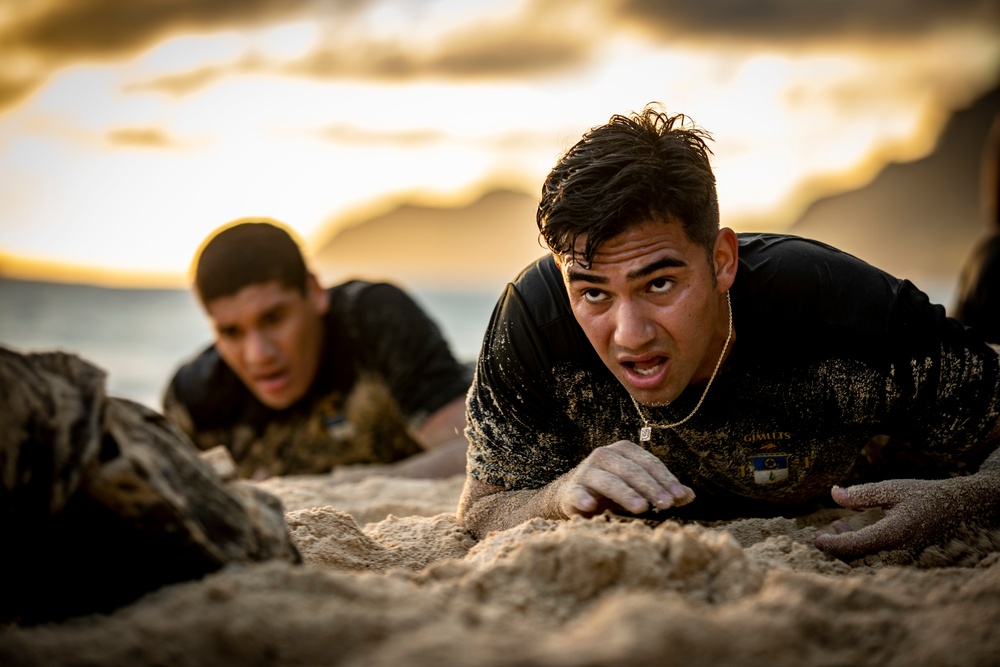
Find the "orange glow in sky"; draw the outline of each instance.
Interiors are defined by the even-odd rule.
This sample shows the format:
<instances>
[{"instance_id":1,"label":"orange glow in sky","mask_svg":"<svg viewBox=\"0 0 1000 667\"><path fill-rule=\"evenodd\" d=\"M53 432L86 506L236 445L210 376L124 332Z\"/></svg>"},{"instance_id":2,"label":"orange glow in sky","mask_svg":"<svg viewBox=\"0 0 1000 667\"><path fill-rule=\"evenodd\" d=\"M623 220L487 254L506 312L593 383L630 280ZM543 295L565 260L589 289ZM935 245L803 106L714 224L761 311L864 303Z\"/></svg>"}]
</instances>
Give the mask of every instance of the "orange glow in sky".
<instances>
[{"instance_id":1,"label":"orange glow in sky","mask_svg":"<svg viewBox=\"0 0 1000 667\"><path fill-rule=\"evenodd\" d=\"M443 204L503 186L534 193L558 156L589 128L655 100L712 132L723 222L739 229L782 229L816 197L861 184L889 161L912 160L930 151L947 115L996 83L1000 74L1000 13L993 2L948 4L900 19L864 1L842 3L844 17L815 16L807 3L787 0L768 24L739 17L725 0L662 7L637 1L407 2L318 3L248 0L214 12L197 12L198 1L127 21L106 20L117 4L52 0L0 11L0 209L0 273L122 284L184 284L193 252L211 230L237 217L264 216L284 221L310 243L328 239L335 228L389 202L413 199Z\"/></svg>"}]
</instances>

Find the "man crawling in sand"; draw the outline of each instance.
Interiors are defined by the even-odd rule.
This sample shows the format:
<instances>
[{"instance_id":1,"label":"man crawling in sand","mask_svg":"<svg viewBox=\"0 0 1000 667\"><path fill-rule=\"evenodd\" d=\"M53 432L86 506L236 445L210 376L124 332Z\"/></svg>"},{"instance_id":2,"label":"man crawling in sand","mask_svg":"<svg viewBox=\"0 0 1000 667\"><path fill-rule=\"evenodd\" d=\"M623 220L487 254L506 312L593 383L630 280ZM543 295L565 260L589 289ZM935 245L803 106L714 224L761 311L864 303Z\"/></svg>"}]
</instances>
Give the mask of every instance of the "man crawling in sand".
<instances>
[{"instance_id":1,"label":"man crawling in sand","mask_svg":"<svg viewBox=\"0 0 1000 667\"><path fill-rule=\"evenodd\" d=\"M654 104L639 113L617 115L589 132L561 158L543 185L536 221L551 253L525 269L501 296L486 334L468 403L469 463L458 515L477 536L534 518L561 519L610 511L661 518L715 519L797 513L831 498L848 509L884 508L884 518L855 532L842 527L817 534L816 545L838 557L926 545L965 520L997 522L1000 497L1000 356L976 331L959 325L914 286L828 245L788 235L736 233L720 226L715 180L710 163L709 134L682 115L669 116Z\"/></svg>"},{"instance_id":2,"label":"man crawling in sand","mask_svg":"<svg viewBox=\"0 0 1000 667\"><path fill-rule=\"evenodd\" d=\"M340 481L358 478L376 468L380 473L409 477L446 477L463 473L465 462L465 399L473 371L455 358L437 326L403 290L389 283L353 280L324 289L307 266L297 242L284 226L272 220L246 219L227 224L209 236L195 259L194 289L215 331L215 342L177 371L164 394L164 412L203 450L224 446L235 462L239 476L258 480L274 475L330 473L336 467L355 465Z\"/></svg>"}]
</instances>

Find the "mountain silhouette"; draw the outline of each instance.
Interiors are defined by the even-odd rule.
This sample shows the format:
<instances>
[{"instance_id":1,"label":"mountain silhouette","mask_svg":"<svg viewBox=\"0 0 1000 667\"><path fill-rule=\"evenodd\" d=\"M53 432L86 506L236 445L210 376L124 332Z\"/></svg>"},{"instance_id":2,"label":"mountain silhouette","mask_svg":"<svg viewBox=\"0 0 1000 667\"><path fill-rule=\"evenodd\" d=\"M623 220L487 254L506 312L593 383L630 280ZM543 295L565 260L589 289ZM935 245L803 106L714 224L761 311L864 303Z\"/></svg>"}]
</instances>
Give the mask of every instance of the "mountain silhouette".
<instances>
[{"instance_id":1,"label":"mountain silhouette","mask_svg":"<svg viewBox=\"0 0 1000 667\"><path fill-rule=\"evenodd\" d=\"M466 205L450 208L404 204L389 212L341 230L312 255L315 270L325 282L333 282L355 277L390 280L408 285L498 291L524 267L546 251L539 243L535 215L537 198L510 190L495 190ZM455 274L463 277L456 281Z\"/></svg>"},{"instance_id":2,"label":"mountain silhouette","mask_svg":"<svg viewBox=\"0 0 1000 667\"><path fill-rule=\"evenodd\" d=\"M981 171L984 149L991 126L1000 110L1000 86L981 96L971 105L952 114L930 155L916 161L889 164L865 187L815 201L788 232L823 241L847 251L899 277L908 278L921 287L921 281L954 283L965 259L974 244L988 229L980 196Z\"/></svg>"},{"instance_id":3,"label":"mountain silhouette","mask_svg":"<svg viewBox=\"0 0 1000 667\"><path fill-rule=\"evenodd\" d=\"M945 301L971 248L986 229L979 193L983 148L993 120L1000 111L1000 86L953 114L943 130L932 153L917 161L889 164L867 186L815 201L787 232L830 243L897 276L910 279L940 301ZM329 282L355 277L395 280L404 284L461 289L499 289L529 263L546 251L539 243L535 220L536 196L509 190L490 191L467 205L451 208L404 204L391 211L340 230L312 256L320 277ZM463 276L456 284L455 274Z\"/></svg>"}]
</instances>

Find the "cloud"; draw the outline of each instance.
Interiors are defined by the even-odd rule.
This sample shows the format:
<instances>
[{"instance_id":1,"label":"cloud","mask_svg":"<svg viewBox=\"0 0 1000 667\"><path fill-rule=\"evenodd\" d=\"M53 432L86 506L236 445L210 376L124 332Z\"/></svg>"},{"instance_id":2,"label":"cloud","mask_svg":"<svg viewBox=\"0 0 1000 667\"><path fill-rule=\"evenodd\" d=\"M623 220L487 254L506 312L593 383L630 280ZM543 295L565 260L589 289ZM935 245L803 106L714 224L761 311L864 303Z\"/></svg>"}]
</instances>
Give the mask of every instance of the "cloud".
<instances>
[{"instance_id":1,"label":"cloud","mask_svg":"<svg viewBox=\"0 0 1000 667\"><path fill-rule=\"evenodd\" d=\"M32 76L26 79L18 80L0 73L0 110L13 106L25 98L36 88L37 83ZM0 60L3 60L3 52L0 48Z\"/></svg>"},{"instance_id":2,"label":"cloud","mask_svg":"<svg viewBox=\"0 0 1000 667\"><path fill-rule=\"evenodd\" d=\"M125 86L125 92L159 91L173 95L180 96L192 93L234 72L237 68L233 66L212 65L185 72L158 77L150 80Z\"/></svg>"},{"instance_id":3,"label":"cloud","mask_svg":"<svg viewBox=\"0 0 1000 667\"><path fill-rule=\"evenodd\" d=\"M41 8L10 21L0 33L0 40L24 49L47 54L58 59L93 56L106 57L134 53L169 34L185 30L202 31L247 27L294 17L317 5L313 0L144 0L140 2L122 2L118 0L62 0L45 3ZM338 6L355 6L358 2L341 2Z\"/></svg>"},{"instance_id":4,"label":"cloud","mask_svg":"<svg viewBox=\"0 0 1000 667\"><path fill-rule=\"evenodd\" d=\"M427 62L429 73L451 76L480 78L490 76L512 77L527 74L538 75L577 66L589 59L594 49L592 35L563 32L551 32L533 23L529 31L525 25L513 24L490 30L474 30L464 31L444 43L439 53Z\"/></svg>"},{"instance_id":5,"label":"cloud","mask_svg":"<svg viewBox=\"0 0 1000 667\"><path fill-rule=\"evenodd\" d=\"M354 42L325 47L285 67L285 73L324 79L355 78L397 80L420 78L469 79L510 78L543 74L577 66L591 50L583 41L569 37L561 39L549 37L506 39L504 35L472 35L462 34L430 53L407 49L397 42Z\"/></svg>"},{"instance_id":6,"label":"cloud","mask_svg":"<svg viewBox=\"0 0 1000 667\"><path fill-rule=\"evenodd\" d=\"M330 36L318 50L286 66L285 72L318 78L367 78L397 80L429 78L462 80L492 78L520 78L547 74L577 67L589 61L601 42L601 26L592 5L549 1L543 5L532 6L517 14L488 20L472 14L466 22L429 40L402 35L387 39L368 39L352 31L342 30Z\"/></svg>"},{"instance_id":7,"label":"cloud","mask_svg":"<svg viewBox=\"0 0 1000 667\"><path fill-rule=\"evenodd\" d=\"M339 79L397 81L436 79L456 81L527 78L576 70L594 62L623 31L638 29L660 44L686 43L784 46L793 47L857 40L876 42L916 39L950 27L965 27L991 35L1000 31L1000 5L994 0L699 0L530 0L512 10L490 13L473 3L441 28L433 23L442 15L424 10L435 3L413 4L399 0L43 0L30 2L0 2L0 103L0 110L28 97L56 69L78 61L126 58L174 34L249 29L306 18L315 19L327 32L316 51L286 62L250 55L238 62L208 64L188 72L178 72L131 86L128 90L158 90L177 95L188 94L226 76L262 72L330 80ZM389 10L407 19L388 31L379 18Z\"/></svg>"},{"instance_id":8,"label":"cloud","mask_svg":"<svg viewBox=\"0 0 1000 667\"><path fill-rule=\"evenodd\" d=\"M274 69L266 61L253 55L249 55L234 63L219 65L211 65L197 68L189 71L157 77L153 79L124 86L125 92L139 92L148 91L161 92L177 96L181 96L192 93L209 85L216 81L234 75L266 71Z\"/></svg>"},{"instance_id":9,"label":"cloud","mask_svg":"<svg viewBox=\"0 0 1000 667\"><path fill-rule=\"evenodd\" d=\"M995 32L1000 26L1000 5L994 0L818 0L701 0L695 3L684 0L623 0L618 7L622 18L642 26L655 35L699 39L725 37L755 41L780 41L790 43L851 39L880 40L917 37L955 26L967 26Z\"/></svg>"},{"instance_id":10,"label":"cloud","mask_svg":"<svg viewBox=\"0 0 1000 667\"><path fill-rule=\"evenodd\" d=\"M339 123L322 129L317 132L318 136L328 141L345 145L359 145L363 146L384 145L417 147L437 143L446 139L445 135L440 132L428 129L424 130L419 129L391 132L366 130L350 123Z\"/></svg>"},{"instance_id":11,"label":"cloud","mask_svg":"<svg viewBox=\"0 0 1000 667\"><path fill-rule=\"evenodd\" d=\"M393 7L395 1L363 3L359 0L336 16L318 14L328 32L313 52L288 62L253 60L204 68L186 73L178 73L136 86L179 94L190 92L225 76L256 71L329 80L343 79L397 81L432 78L458 81L543 76L584 67L599 57L606 45L625 29L637 27L659 43L719 41L768 46L818 44L863 38L872 41L915 39L948 27L965 26L980 30L1000 29L1000 6L993 0L878 0L704 0L694 3L683 0L555 0L532 0L513 13L487 17L474 11L431 39L420 39L430 27L417 11L407 30L396 34L375 33L371 27L379 21L365 9ZM238 0L227 0L215 14L186 14L183 19L204 28L210 19L219 25L243 16L244 22L271 17L281 0L257 0L244 9ZM100 5L115 0L86 0Z\"/></svg>"},{"instance_id":12,"label":"cloud","mask_svg":"<svg viewBox=\"0 0 1000 667\"><path fill-rule=\"evenodd\" d=\"M487 20L474 11L448 30L438 33L432 25L408 26L416 29L389 36L374 36L370 24L373 17L364 15L362 3L354 2L353 11L333 16L323 13L311 14L326 32L318 47L306 55L284 62L252 51L236 62L210 64L188 71L175 73L128 85L126 91L159 91L174 95L188 94L229 76L252 73L264 73L327 80L363 80L404 81L418 79L481 80L485 78L521 78L569 70L589 62L601 44L602 14L595 5L551 1L501 19ZM413 36L418 29L425 33L423 38ZM433 39L425 38L428 31L434 33Z\"/></svg>"},{"instance_id":13,"label":"cloud","mask_svg":"<svg viewBox=\"0 0 1000 667\"><path fill-rule=\"evenodd\" d=\"M51 0L0 5L0 62L20 64L13 71L6 65L0 73L0 109L15 105L44 83L55 69L80 60L110 60L134 54L170 35L186 31L209 31L257 26L281 20L290 20L318 7L346 14L362 6L365 0L341 0L336 3L323 3L316 0L144 0L137 2L114 0Z\"/></svg>"},{"instance_id":14,"label":"cloud","mask_svg":"<svg viewBox=\"0 0 1000 667\"><path fill-rule=\"evenodd\" d=\"M172 148L178 146L177 142L166 133L158 128L122 128L108 133L105 138L111 145L150 148Z\"/></svg>"},{"instance_id":15,"label":"cloud","mask_svg":"<svg viewBox=\"0 0 1000 667\"><path fill-rule=\"evenodd\" d=\"M249 56L236 63L208 66L129 85L127 91L158 91L176 95L188 94L229 76L256 72L279 74L326 80L368 80L401 81L424 78L467 80L490 78L516 78L550 73L576 67L587 60L592 47L584 40L571 37L559 39L541 35L525 38L494 32L493 34L469 33L457 34L430 53L404 45L395 40L378 41L359 39L327 43L305 56L287 63L269 62L255 56Z\"/></svg>"},{"instance_id":16,"label":"cloud","mask_svg":"<svg viewBox=\"0 0 1000 667\"><path fill-rule=\"evenodd\" d=\"M318 46L307 54L284 62L255 53L249 53L237 62L210 65L129 85L127 91L158 91L176 95L188 94L229 76L252 73L274 74L324 80L355 80L406 81L418 79L441 79L459 81L494 79L516 79L570 70L589 62L601 43L601 13L592 5L549 1L545 5L529 6L527 11L495 20L487 20L475 13L440 34L428 25L411 26L414 30L391 36L374 36L360 8L354 17L342 16L335 20L327 16L321 20L325 33ZM427 39L426 31L435 32L433 39ZM412 34L419 31L424 33L422 37Z\"/></svg>"}]
</instances>

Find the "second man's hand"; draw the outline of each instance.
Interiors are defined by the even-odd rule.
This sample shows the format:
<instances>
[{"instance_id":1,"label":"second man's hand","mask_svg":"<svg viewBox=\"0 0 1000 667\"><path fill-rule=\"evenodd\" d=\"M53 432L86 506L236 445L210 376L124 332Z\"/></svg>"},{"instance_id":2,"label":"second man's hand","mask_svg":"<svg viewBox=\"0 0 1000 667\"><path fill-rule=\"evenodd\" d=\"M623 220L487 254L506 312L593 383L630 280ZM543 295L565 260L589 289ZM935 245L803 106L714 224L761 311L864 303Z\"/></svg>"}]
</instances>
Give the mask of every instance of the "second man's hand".
<instances>
[{"instance_id":1,"label":"second man's hand","mask_svg":"<svg viewBox=\"0 0 1000 667\"><path fill-rule=\"evenodd\" d=\"M904 549L915 553L929 545L943 543L954 529L962 524L995 528L1000 522L1000 475L993 471L982 471L973 475L940 480L895 479L843 488L833 487L832 498L844 507L859 510L880 506L886 515L875 523L855 531L848 530L837 534L821 531L814 540L817 547L839 558L856 558L868 553L891 549Z\"/></svg>"},{"instance_id":2,"label":"second man's hand","mask_svg":"<svg viewBox=\"0 0 1000 667\"><path fill-rule=\"evenodd\" d=\"M596 449L563 479L558 495L559 510L566 516L592 516L609 509L622 509L630 513L639 514L652 510L662 510L690 503L695 497L693 490L682 484L656 456L630 441L623 440Z\"/></svg>"}]
</instances>

